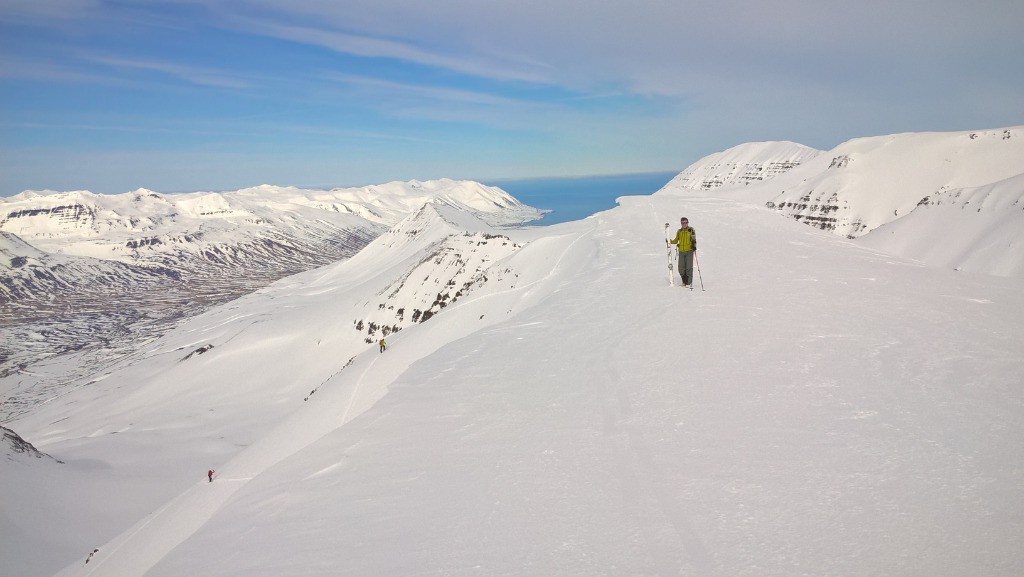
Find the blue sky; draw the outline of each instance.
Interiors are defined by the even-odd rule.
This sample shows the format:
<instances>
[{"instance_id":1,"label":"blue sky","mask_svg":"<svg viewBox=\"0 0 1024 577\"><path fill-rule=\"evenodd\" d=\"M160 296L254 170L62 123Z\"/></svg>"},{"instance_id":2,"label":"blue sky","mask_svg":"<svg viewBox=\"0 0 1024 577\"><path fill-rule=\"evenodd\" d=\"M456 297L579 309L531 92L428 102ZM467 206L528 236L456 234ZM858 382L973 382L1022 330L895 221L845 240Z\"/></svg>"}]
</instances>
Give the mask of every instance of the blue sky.
<instances>
[{"instance_id":1,"label":"blue sky","mask_svg":"<svg viewBox=\"0 0 1024 577\"><path fill-rule=\"evenodd\" d=\"M160 191L229 190L263 183L308 186L352 185L440 177L476 179L678 171L703 156L748 141L789 140L827 150L851 138L910 131L970 130L1024 124L1024 3L1017 0L842 1L636 0L629 2L566 0L170 0L0 0L0 197L32 188L117 193L144 187Z\"/></svg>"}]
</instances>

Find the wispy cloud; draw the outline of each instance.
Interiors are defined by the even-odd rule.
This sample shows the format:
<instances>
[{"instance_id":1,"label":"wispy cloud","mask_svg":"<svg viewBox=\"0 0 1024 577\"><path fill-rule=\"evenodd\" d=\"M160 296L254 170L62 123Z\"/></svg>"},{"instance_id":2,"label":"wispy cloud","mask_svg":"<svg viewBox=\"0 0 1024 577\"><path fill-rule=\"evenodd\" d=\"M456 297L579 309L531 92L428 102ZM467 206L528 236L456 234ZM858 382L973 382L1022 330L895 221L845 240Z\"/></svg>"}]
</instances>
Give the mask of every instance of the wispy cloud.
<instances>
[{"instance_id":1,"label":"wispy cloud","mask_svg":"<svg viewBox=\"0 0 1024 577\"><path fill-rule=\"evenodd\" d=\"M483 92L451 87L410 83L365 76L336 73L328 73L322 76L326 80L368 90L380 94L396 95L420 100L426 99L454 104L464 104L498 106L519 106L524 104L525 100Z\"/></svg>"},{"instance_id":2,"label":"wispy cloud","mask_svg":"<svg viewBox=\"0 0 1024 577\"><path fill-rule=\"evenodd\" d=\"M1014 47L1021 47L1019 24L1024 18L1024 3L1007 0L979 0L973 4L955 0L935 0L927 4L870 0L861 4L812 0L781 0L770 2L735 0L668 2L661 0L597 3L587 0L514 0L409 2L405 0L350 0L340 3L317 0L238 0L253 9L231 12L261 15L227 18L249 32L319 46L364 58L390 58L483 78L532 82L565 87L578 92L601 91L613 86L641 94L686 95L715 83L718 76L752 78L766 87L780 83L815 82L820 76L846 77L852 85L899 81L891 71L896 65L929 70L929 82L936 87L947 79L943 68L958 57L975 54L974 62L985 62L985 54L1008 64ZM223 7L222 0L202 0Z\"/></svg>"},{"instance_id":3,"label":"wispy cloud","mask_svg":"<svg viewBox=\"0 0 1024 577\"><path fill-rule=\"evenodd\" d=\"M0 122L0 127L7 128L55 131L65 133L73 131L134 133L147 135L154 134L180 134L218 136L234 135L239 136L251 136L253 131L240 129L226 130L223 125L217 126L210 126L208 122L204 127L190 126L179 122L172 125L156 123L152 121L146 122L140 121L134 124L100 123L55 123L33 122Z\"/></svg>"},{"instance_id":4,"label":"wispy cloud","mask_svg":"<svg viewBox=\"0 0 1024 577\"><path fill-rule=\"evenodd\" d=\"M19 0L0 0L0 21L13 22L42 22L69 21L78 19L91 12L98 10L101 4L100 0L51 0L41 1Z\"/></svg>"},{"instance_id":5,"label":"wispy cloud","mask_svg":"<svg viewBox=\"0 0 1024 577\"><path fill-rule=\"evenodd\" d=\"M202 67L157 60L147 60L95 54L84 54L66 55L60 60L47 57L22 57L3 53L0 57L0 79L30 80L63 83L68 82L76 83L81 82L112 85L120 85L139 81L123 73L127 71L145 71L156 72L192 85L205 87L235 89L246 89L255 86L251 76L207 67Z\"/></svg>"},{"instance_id":6,"label":"wispy cloud","mask_svg":"<svg viewBox=\"0 0 1024 577\"><path fill-rule=\"evenodd\" d=\"M538 72L539 64L527 66L521 61L517 63L494 58L483 58L480 53L459 51L453 54L437 48L426 48L412 39L398 40L366 34L354 34L342 30L294 25L287 25L249 19L242 21L247 31L299 43L319 46L341 53L364 58L380 58L393 59L477 77L508 81L547 82L546 76Z\"/></svg>"},{"instance_id":7,"label":"wispy cloud","mask_svg":"<svg viewBox=\"0 0 1024 577\"><path fill-rule=\"evenodd\" d=\"M122 69L152 71L168 75L195 85L220 88L243 89L253 86L250 81L238 75L221 70L210 68L193 66L155 60L146 60L97 55L88 57L92 62L115 68Z\"/></svg>"},{"instance_id":8,"label":"wispy cloud","mask_svg":"<svg viewBox=\"0 0 1024 577\"><path fill-rule=\"evenodd\" d=\"M49 82L79 82L102 83L110 85L115 85L121 82L119 78L108 74L100 73L94 70L59 62L43 57L21 57L8 54L0 54L0 79L17 80L27 80Z\"/></svg>"}]
</instances>

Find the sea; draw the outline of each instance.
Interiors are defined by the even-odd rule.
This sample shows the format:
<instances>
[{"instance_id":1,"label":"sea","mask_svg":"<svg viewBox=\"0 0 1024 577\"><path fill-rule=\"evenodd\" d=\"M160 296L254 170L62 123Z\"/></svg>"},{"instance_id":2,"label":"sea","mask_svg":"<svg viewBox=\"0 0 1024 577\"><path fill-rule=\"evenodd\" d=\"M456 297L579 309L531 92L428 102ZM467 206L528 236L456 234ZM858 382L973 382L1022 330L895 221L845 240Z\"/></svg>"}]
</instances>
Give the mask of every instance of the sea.
<instances>
[{"instance_id":1,"label":"sea","mask_svg":"<svg viewBox=\"0 0 1024 577\"><path fill-rule=\"evenodd\" d=\"M503 189L524 204L549 211L543 218L529 224L542 226L583 219L595 213L616 207L615 199L621 196L654 194L679 173L673 172L642 173L575 177L561 177L491 180L482 183Z\"/></svg>"}]
</instances>

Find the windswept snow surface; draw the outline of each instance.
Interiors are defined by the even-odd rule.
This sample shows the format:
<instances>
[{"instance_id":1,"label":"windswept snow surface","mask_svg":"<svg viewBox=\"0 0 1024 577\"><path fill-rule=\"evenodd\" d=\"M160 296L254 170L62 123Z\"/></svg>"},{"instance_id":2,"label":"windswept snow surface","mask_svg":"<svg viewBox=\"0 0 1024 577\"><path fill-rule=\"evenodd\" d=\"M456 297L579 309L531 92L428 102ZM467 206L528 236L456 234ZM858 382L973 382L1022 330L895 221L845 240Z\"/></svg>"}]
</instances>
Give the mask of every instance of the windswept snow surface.
<instances>
[{"instance_id":1,"label":"windswept snow surface","mask_svg":"<svg viewBox=\"0 0 1024 577\"><path fill-rule=\"evenodd\" d=\"M441 242L444 226L417 226L422 235L385 234L351 261L298 275L192 320L151 348L8 426L66 465L0 460L5 482L2 531L36 547L27 552L0 541L0 557L20 574L76 576L553 575L791 576L796 575L1021 575L1024 566L1024 281L939 270L889 256L754 206L710 196L665 192L649 197L624 197L619 207L574 223L505 233L522 247L490 264L485 281L430 319L390 335L387 353L352 337L352 319L417 262L414 242L424 250ZM668 286L663 233L684 214L698 231L701 292ZM215 347L184 359L207 343Z\"/></svg>"},{"instance_id":2,"label":"windswept snow surface","mask_svg":"<svg viewBox=\"0 0 1024 577\"><path fill-rule=\"evenodd\" d=\"M907 216L885 225L858 239L861 244L890 253L915 258L931 266L1003 276L1024 277L1024 172L1016 176L986 186L945 190L941 190L925 199Z\"/></svg>"}]
</instances>

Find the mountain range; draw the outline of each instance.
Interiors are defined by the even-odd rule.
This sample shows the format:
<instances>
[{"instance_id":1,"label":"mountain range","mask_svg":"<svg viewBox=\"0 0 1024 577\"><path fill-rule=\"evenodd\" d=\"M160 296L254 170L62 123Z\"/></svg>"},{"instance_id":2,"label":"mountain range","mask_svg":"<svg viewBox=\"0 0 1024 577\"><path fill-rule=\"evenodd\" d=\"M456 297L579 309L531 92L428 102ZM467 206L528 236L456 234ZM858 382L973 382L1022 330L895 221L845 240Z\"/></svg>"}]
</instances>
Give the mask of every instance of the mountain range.
<instances>
[{"instance_id":1,"label":"mountain range","mask_svg":"<svg viewBox=\"0 0 1024 577\"><path fill-rule=\"evenodd\" d=\"M99 195L88 192L26 192L0 201L0 300L4 313L0 321L0 376L19 372L39 391L53 384L39 362L68 352L83 355L84 368L124 354L179 320L257 289L283 277L350 257L397 222L426 204L457 209L499 226L538 219L543 212L524 205L500 189L473 182L446 180L416 181L321 191L268 185L224 193L159 194L145 189L118 195ZM8 409L21 403L11 400Z\"/></svg>"},{"instance_id":2,"label":"mountain range","mask_svg":"<svg viewBox=\"0 0 1024 577\"><path fill-rule=\"evenodd\" d=\"M3 281L0 285L0 302L16 304L35 303L53 296L66 297L79 285L104 285L107 278L120 277L130 284L154 276L192 284L241 278L271 280L353 255L373 238L428 201L460 208L486 219L507 219L517 223L540 217L540 212L524 206L500 189L471 182L444 180L390 184L323 191L271 186L263 186L224 193L161 194L142 189L119 195L99 195L84 191L60 193L27 191L0 201L0 229L3 233ZM110 261L130 265L104 273L99 269ZM50 260L54 254L65 258Z\"/></svg>"}]
</instances>

